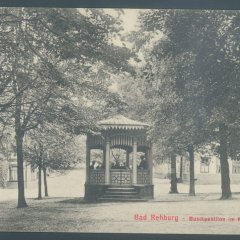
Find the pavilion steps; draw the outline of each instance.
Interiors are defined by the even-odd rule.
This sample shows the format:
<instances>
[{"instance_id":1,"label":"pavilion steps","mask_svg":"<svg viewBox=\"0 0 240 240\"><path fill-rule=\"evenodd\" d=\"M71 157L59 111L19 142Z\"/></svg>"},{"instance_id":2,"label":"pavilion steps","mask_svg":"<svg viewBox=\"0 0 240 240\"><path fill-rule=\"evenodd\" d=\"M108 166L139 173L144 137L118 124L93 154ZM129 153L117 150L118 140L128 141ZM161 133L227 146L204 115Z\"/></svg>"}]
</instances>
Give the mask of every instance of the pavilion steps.
<instances>
[{"instance_id":1,"label":"pavilion steps","mask_svg":"<svg viewBox=\"0 0 240 240\"><path fill-rule=\"evenodd\" d=\"M127 201L140 202L144 201L146 200L140 199L138 191L133 187L109 187L107 188L106 188L102 196L98 198L98 201L103 202L129 202Z\"/></svg>"},{"instance_id":2,"label":"pavilion steps","mask_svg":"<svg viewBox=\"0 0 240 240\"><path fill-rule=\"evenodd\" d=\"M148 200L144 199L132 199L134 198L130 199L126 198L127 199L121 198L122 199L118 198L110 198L100 197L102 198L98 198L98 202L145 202Z\"/></svg>"}]
</instances>

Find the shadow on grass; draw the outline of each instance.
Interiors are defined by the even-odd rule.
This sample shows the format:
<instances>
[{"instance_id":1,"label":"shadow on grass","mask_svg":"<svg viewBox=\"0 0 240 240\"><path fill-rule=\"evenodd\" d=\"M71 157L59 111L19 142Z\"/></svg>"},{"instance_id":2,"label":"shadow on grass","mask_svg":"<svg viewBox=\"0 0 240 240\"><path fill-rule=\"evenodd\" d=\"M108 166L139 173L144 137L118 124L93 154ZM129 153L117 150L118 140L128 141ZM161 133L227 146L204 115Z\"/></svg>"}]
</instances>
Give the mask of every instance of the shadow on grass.
<instances>
[{"instance_id":1,"label":"shadow on grass","mask_svg":"<svg viewBox=\"0 0 240 240\"><path fill-rule=\"evenodd\" d=\"M50 203L52 204L56 203L55 204L59 203L60 204L92 204L97 204L104 203L95 200L89 201L91 200L85 200L84 197L76 197L72 198L66 197L43 197L42 199L34 198L29 198L27 199L32 201L32 203L33 203L50 204Z\"/></svg>"},{"instance_id":2,"label":"shadow on grass","mask_svg":"<svg viewBox=\"0 0 240 240\"><path fill-rule=\"evenodd\" d=\"M166 199L162 198L156 199L151 199L140 201L139 203L145 202L153 203L166 202L178 202L195 201L203 200L204 197L206 197L201 195L195 196L190 196L190 197L186 194L178 194L178 196L182 196L184 198L176 199ZM125 202L117 201L103 202L94 200L92 201L86 200L82 197L78 198L65 199L61 201L59 201L59 203L70 204L110 204L117 203L115 204L124 203L130 203L128 202L134 203L138 203L138 202L133 201ZM192 200L189 200L190 199Z\"/></svg>"},{"instance_id":3,"label":"shadow on grass","mask_svg":"<svg viewBox=\"0 0 240 240\"><path fill-rule=\"evenodd\" d=\"M207 201L225 201L238 200L239 202L240 198L240 192L232 192L232 196L228 198L225 198L227 199L221 197L221 193L208 193L204 199L202 200Z\"/></svg>"},{"instance_id":4,"label":"shadow on grass","mask_svg":"<svg viewBox=\"0 0 240 240\"><path fill-rule=\"evenodd\" d=\"M60 201L59 202L59 203L74 204L92 204L96 203L95 204L99 202L95 201L89 201L88 199L88 201L83 198L84 197L78 197L80 198L75 198L67 199Z\"/></svg>"},{"instance_id":5,"label":"shadow on grass","mask_svg":"<svg viewBox=\"0 0 240 240\"><path fill-rule=\"evenodd\" d=\"M76 198L66 199L61 201L57 201L60 203L69 204L91 204L95 206L99 205L100 204L109 205L122 203L126 204L131 202L132 203L138 203L134 201L122 201L124 202L118 201L105 201L107 202L103 201L91 200L86 200L82 197L78 198ZM144 200L145 203L147 201L145 200ZM140 201L141 204L143 201Z\"/></svg>"}]
</instances>

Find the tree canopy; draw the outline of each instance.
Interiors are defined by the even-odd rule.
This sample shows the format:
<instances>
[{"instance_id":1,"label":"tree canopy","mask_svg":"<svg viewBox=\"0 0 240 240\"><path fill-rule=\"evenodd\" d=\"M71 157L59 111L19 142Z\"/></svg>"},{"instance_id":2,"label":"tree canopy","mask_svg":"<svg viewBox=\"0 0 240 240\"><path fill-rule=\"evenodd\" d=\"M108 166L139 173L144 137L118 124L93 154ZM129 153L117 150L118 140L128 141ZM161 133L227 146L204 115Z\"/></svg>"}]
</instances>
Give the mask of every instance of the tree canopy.
<instances>
[{"instance_id":1,"label":"tree canopy","mask_svg":"<svg viewBox=\"0 0 240 240\"><path fill-rule=\"evenodd\" d=\"M66 132L84 132L94 130L94 121L102 116L101 110L114 103L118 99L117 94L110 93L108 88L110 76L119 72L129 72L133 71L128 61L133 55L126 47L119 47L112 43L109 39L120 32L120 19L105 13L103 9L86 9L82 11L75 9L19 8L1 8L0 13L1 20L0 35L1 52L0 53L1 65L0 102L1 124L7 124L15 128L18 167L18 184L19 192L18 207L26 206L24 195L23 162L23 137L29 131L48 122L53 126L61 124Z\"/></svg>"},{"instance_id":2,"label":"tree canopy","mask_svg":"<svg viewBox=\"0 0 240 240\"><path fill-rule=\"evenodd\" d=\"M239 91L239 56L238 52L239 46L237 24L240 20L238 11L183 10L145 10L139 16L140 30L133 33L128 37L135 45L136 51L144 55L144 64L140 67L138 76L135 84L141 89L140 98L145 104L136 108L136 114L140 113L152 123L153 127L151 135L157 145L158 145L162 156L171 154L171 152L180 153L187 150L190 145L197 147L217 140L220 144L219 148L222 170L222 182L229 182L227 156L228 151L227 146L230 142L228 138L228 132L239 124ZM230 189L222 195L226 198L230 196ZM236 149L233 142L231 150ZM226 138L227 142L222 140Z\"/></svg>"}]
</instances>

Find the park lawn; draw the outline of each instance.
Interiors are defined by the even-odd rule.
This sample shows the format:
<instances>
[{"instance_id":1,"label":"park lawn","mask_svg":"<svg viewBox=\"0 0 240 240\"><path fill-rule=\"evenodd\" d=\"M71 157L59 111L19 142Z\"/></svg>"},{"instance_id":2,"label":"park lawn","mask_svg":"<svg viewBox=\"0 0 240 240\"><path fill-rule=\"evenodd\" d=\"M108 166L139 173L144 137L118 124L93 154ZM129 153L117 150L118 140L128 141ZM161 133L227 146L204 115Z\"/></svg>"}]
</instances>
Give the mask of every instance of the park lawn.
<instances>
[{"instance_id":1,"label":"park lawn","mask_svg":"<svg viewBox=\"0 0 240 240\"><path fill-rule=\"evenodd\" d=\"M84 169L76 169L63 176L59 176L48 179L50 197L42 200L35 200L37 193L36 183L31 189L30 184L26 190L27 202L30 207L23 209L16 209L17 189L0 189L0 231L66 232L112 232L153 233L221 233L225 234L240 233L240 225L238 222L221 224L217 222L210 223L188 222L182 220L178 222L156 222L148 221L142 222L134 221L134 214L140 213L149 215L156 212L160 214L177 215L181 218L186 218L190 215L207 216L224 216L228 217L233 216L237 218L240 213L240 197L238 185L232 185L233 196L233 200L219 201L221 188L220 186L196 185L196 191L197 195L189 198L188 193L189 186L186 184L178 184L178 189L181 194L168 194L169 190L169 181L154 179L154 190L155 200L147 202L139 203L130 202L126 203L84 203L81 197L84 196L84 189L85 173Z\"/></svg>"},{"instance_id":2,"label":"park lawn","mask_svg":"<svg viewBox=\"0 0 240 240\"><path fill-rule=\"evenodd\" d=\"M207 196L205 200L200 196L195 201L187 200L176 201L182 194L177 195L170 195L174 201L160 201L117 203L86 203L80 198L48 198L41 200L27 199L29 207L22 209L16 209L16 201L5 201L0 203L0 231L30 232L113 232L117 233L121 232L138 233L199 233L222 234L240 234L240 224L237 220L240 215L239 193L233 199L224 201L217 200L217 195ZM149 219L146 221L138 221L134 220L134 215L137 214L147 214L148 218L153 214L157 214L175 216L179 216L179 221L153 221ZM187 218L191 215L198 216L219 216L228 218L232 217L236 218L234 222L189 222Z\"/></svg>"},{"instance_id":3,"label":"park lawn","mask_svg":"<svg viewBox=\"0 0 240 240\"><path fill-rule=\"evenodd\" d=\"M0 230L3 231L50 231L63 232L71 230L74 231L73 226L73 222L79 221L83 223L89 221L82 219L84 210L83 205L77 205L69 206L69 204L61 203L61 202L67 200L64 198L46 198L41 200L33 199L27 199L28 207L27 208L17 209L15 201L3 202L0 203L1 214L0 225ZM79 217L76 220L76 214Z\"/></svg>"}]
</instances>

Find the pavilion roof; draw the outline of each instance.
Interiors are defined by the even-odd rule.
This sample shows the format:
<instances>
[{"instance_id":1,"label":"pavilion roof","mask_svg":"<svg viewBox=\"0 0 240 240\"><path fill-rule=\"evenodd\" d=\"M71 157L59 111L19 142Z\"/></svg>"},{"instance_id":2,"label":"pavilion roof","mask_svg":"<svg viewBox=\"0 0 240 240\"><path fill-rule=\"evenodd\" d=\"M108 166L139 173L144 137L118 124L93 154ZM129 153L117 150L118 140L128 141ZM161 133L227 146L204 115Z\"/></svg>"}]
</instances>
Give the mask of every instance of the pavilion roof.
<instances>
[{"instance_id":1,"label":"pavilion roof","mask_svg":"<svg viewBox=\"0 0 240 240\"><path fill-rule=\"evenodd\" d=\"M133 120L126 117L120 114L119 114L104 120L99 121L97 124L101 127L106 130L111 129L119 129L132 130L136 130L145 129L150 126L149 125L145 123L138 121Z\"/></svg>"}]
</instances>

